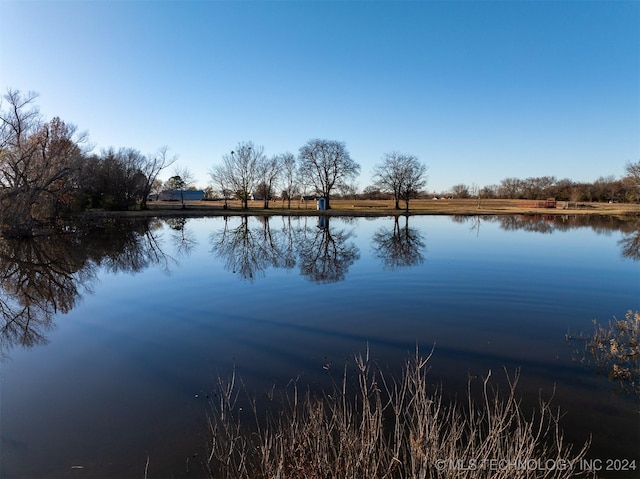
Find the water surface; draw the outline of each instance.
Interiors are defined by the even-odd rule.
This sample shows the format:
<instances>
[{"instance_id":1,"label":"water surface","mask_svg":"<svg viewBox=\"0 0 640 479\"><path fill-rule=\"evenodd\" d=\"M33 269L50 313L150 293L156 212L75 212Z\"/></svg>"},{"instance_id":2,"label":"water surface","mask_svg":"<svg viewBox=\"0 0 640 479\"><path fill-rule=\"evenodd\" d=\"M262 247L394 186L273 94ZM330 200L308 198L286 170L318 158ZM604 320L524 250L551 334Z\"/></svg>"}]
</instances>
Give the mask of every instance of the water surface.
<instances>
[{"instance_id":1,"label":"water surface","mask_svg":"<svg viewBox=\"0 0 640 479\"><path fill-rule=\"evenodd\" d=\"M258 394L298 376L308 384L326 385L331 376L340 376L346 360L367 348L378 363L396 372L418 344L425 354L434 348L430 374L434 384L441 384L446 398L464 397L468 377L492 375L499 384L506 373L520 372L520 392L526 406L555 391L555 402L566 413L562 422L568 440L581 444L593 433L592 458L639 459L639 398L608 378L606 372L585 364L566 334L592 333L594 319L603 322L640 308L640 276L638 266L638 224L611 219L506 217L420 217L403 218L234 217L125 223L115 221L58 237L25 242L2 242L0 257L3 272L0 304L3 315L0 476L4 478L72 477L142 477L148 456L150 477L198 477L206 431L207 396L214 388L217 375L228 375L236 366L248 389Z\"/></svg>"}]
</instances>

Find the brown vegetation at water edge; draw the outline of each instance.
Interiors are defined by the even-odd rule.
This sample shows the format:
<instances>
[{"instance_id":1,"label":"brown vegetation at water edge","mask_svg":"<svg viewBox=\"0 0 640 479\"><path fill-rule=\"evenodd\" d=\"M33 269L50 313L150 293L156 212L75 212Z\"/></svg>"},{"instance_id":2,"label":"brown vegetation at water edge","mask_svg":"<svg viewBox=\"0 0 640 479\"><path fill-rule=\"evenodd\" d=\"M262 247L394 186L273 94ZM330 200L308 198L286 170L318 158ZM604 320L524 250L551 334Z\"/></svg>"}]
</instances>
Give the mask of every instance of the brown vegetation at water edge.
<instances>
[{"instance_id":1,"label":"brown vegetation at water edge","mask_svg":"<svg viewBox=\"0 0 640 479\"><path fill-rule=\"evenodd\" d=\"M586 452L587 445L575 451L564 440L558 424L560 415L546 400L540 399L538 407L533 410L523 407L516 396L517 377L507 377L509 385L504 395L490 384L491 373L477 385L470 383L466 403L445 402L439 389L431 386L427 379L427 359L416 353L415 357L408 360L401 378L388 377L370 361L368 354L355 356L355 379L348 375L346 366L342 382L328 392L316 395L299 389L295 381L278 397L272 397L266 413L254 399L250 401L252 412L244 413L238 405L238 391L235 374L227 381L221 381L209 420L210 440L206 468L212 478L470 478L565 478L590 476L589 471L581 471L577 464ZM554 468L543 467L551 462L559 466Z\"/></svg>"}]
</instances>

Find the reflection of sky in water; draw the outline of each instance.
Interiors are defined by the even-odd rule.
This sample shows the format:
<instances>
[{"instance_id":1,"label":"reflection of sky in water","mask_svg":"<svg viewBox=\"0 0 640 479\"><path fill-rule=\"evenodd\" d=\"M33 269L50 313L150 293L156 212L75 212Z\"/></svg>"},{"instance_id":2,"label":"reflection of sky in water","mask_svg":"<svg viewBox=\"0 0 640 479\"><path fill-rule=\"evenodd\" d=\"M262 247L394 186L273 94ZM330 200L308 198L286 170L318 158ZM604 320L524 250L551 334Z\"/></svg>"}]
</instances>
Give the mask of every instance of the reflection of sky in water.
<instances>
[{"instance_id":1,"label":"reflection of sky in water","mask_svg":"<svg viewBox=\"0 0 640 479\"><path fill-rule=\"evenodd\" d=\"M212 389L215 376L236 364L249 387L259 390L274 381L282 383L302 372L309 381L320 380L327 374L323 366L332 365L330 374L339 374L345 359L369 345L373 356L383 364L398 365L419 342L425 352L435 344L432 376L455 393L462 394L468 374L485 374L488 369L522 368L523 391L534 400L540 387L548 390L556 383L560 405L570 413L568 421L579 439L601 420L609 424L594 440L594 448L638 443L637 430L628 426L638 419L630 398L612 398L608 384L574 362L564 337L567 330L591 332L593 318L606 321L613 316L622 317L627 309L640 309L638 263L622 259L617 243L622 233L596 234L588 226L545 234L520 230L505 231L496 220L482 220L477 230L472 220L460 224L447 217L410 217L409 226L421 234L423 261L415 266L383 270L382 258L377 257L371 238L382 227L393 230L393 218L347 220L331 218L330 231L359 253L344 270L344 280L321 285L307 279L297 265L290 269L268 267L248 281L225 269L225 259L212 254L212 233L224 226L223 218L189 220L182 232L163 227L160 241L170 258L167 269L156 265L138 273L102 273L92 289L69 314L58 316L48 345L28 350L13 349L3 366L2 393L3 447L8 453L1 472L35 477L49 465L56 470L70 467L72 462L119 463L111 473L124 476L144 463L147 452L169 468L192 450L190 440L202 419L203 403L194 397ZM311 237L321 233L314 218L292 220L295 225L308 224ZM281 231L285 218L270 219L271 232ZM176 238L189 239L192 250L185 255ZM260 221L250 217L247 225L258 232L263 231ZM239 218L231 218L228 225L239 226ZM604 401L608 411L595 412ZM588 426L578 418L591 416Z\"/></svg>"}]
</instances>

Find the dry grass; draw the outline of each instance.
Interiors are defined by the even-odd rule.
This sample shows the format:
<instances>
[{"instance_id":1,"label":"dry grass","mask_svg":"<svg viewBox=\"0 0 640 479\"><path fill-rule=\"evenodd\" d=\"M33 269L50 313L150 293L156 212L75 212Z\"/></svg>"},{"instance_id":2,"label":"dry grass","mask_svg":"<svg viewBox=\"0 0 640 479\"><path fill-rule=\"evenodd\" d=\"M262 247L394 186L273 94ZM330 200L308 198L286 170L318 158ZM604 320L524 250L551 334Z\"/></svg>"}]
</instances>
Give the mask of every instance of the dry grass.
<instances>
[{"instance_id":1,"label":"dry grass","mask_svg":"<svg viewBox=\"0 0 640 479\"><path fill-rule=\"evenodd\" d=\"M503 478L566 478L591 476L577 465L585 454L587 445L574 452L571 445L565 444L558 424L559 414L547 401L540 399L538 407L528 411L516 397L517 375L509 380L504 396L489 383L490 375L476 385L470 382L468 400L463 404L445 403L440 390L429 385L426 374L428 358L416 356L408 360L401 378L388 378L369 359L368 354L355 356L355 378L350 377L346 367L342 382L328 392L316 395L300 390L294 381L273 400L265 412L251 400L252 424L242 424L235 373L228 381L220 381L218 399L213 403L209 423L211 441L206 465L210 477L219 478Z\"/></svg>"},{"instance_id":2,"label":"dry grass","mask_svg":"<svg viewBox=\"0 0 640 479\"><path fill-rule=\"evenodd\" d=\"M477 200L472 199L460 200L441 200L422 199L410 201L410 214L421 215L496 215L526 214L549 215L607 215L633 217L640 217L640 204L572 203L566 208L560 206L554 209L538 208L531 206L536 202L519 200L482 200L479 206ZM223 209L223 201L196 201L185 203L185 209L178 202L149 202L147 211L110 212L96 211L81 213L86 216L210 216L246 214L259 215L318 215L315 202L304 204L293 202L290 209L280 202L272 202L269 209L264 209L262 201L249 201L249 210L242 210L239 201L228 201L229 209ZM394 210L393 201L375 200L331 200L332 209L323 211L322 214L336 216L384 216L405 214L404 210Z\"/></svg>"},{"instance_id":3,"label":"dry grass","mask_svg":"<svg viewBox=\"0 0 640 479\"><path fill-rule=\"evenodd\" d=\"M594 333L589 336L582 334L574 336L567 334L568 339L577 343L582 346L577 350L581 362L585 364L594 364L597 369L606 371L610 381L616 381L620 386L621 390L636 395L640 398L640 312L629 310L623 320L612 319L605 327L594 320Z\"/></svg>"}]
</instances>

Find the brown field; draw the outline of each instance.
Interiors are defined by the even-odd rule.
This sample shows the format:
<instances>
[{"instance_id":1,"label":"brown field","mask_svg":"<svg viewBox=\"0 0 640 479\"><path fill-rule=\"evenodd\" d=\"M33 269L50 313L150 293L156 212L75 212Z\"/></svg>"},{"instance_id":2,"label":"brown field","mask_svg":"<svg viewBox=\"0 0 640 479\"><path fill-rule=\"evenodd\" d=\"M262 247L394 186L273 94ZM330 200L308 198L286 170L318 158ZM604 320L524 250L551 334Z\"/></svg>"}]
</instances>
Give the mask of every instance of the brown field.
<instances>
[{"instance_id":1,"label":"brown field","mask_svg":"<svg viewBox=\"0 0 640 479\"><path fill-rule=\"evenodd\" d=\"M608 215L630 217L640 217L640 204L614 203L592 203L582 202L576 203L558 202L557 208L542 208L537 206L535 201L527 200L512 200L492 199L482 200L479 205L477 199L458 199L446 200L419 199L411 201L409 213L413 215L506 215L516 214L537 215ZM97 211L88 214L111 216L210 216L243 214L262 215L318 215L315 202L302 203L292 202L290 210L280 201L271 202L269 209L263 209L263 201L249 201L249 210L242 210L239 201L228 201L229 208L224 210L222 201L199 201L185 202L185 208L178 202L148 202L149 211L108 212ZM333 216L380 216L401 215L406 212L402 209L396 211L392 200L359 200L331 199L331 210L326 210L321 213Z\"/></svg>"}]
</instances>

